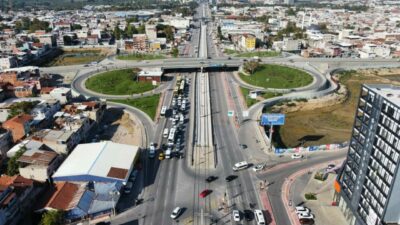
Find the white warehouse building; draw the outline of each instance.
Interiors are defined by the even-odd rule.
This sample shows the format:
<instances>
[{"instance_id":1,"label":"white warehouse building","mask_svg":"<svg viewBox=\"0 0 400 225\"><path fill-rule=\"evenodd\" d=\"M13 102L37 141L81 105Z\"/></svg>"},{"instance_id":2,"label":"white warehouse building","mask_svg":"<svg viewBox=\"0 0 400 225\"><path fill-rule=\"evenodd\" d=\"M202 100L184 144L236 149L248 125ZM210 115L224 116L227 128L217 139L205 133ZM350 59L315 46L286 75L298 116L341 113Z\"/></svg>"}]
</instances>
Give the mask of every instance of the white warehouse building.
<instances>
[{"instance_id":1,"label":"white warehouse building","mask_svg":"<svg viewBox=\"0 0 400 225\"><path fill-rule=\"evenodd\" d=\"M139 156L139 147L130 145L114 143L110 141L103 141L103 142L84 144L78 145L58 169L53 176L53 180L57 182L59 181L80 182L115 182L125 184L127 181L136 161Z\"/></svg>"}]
</instances>

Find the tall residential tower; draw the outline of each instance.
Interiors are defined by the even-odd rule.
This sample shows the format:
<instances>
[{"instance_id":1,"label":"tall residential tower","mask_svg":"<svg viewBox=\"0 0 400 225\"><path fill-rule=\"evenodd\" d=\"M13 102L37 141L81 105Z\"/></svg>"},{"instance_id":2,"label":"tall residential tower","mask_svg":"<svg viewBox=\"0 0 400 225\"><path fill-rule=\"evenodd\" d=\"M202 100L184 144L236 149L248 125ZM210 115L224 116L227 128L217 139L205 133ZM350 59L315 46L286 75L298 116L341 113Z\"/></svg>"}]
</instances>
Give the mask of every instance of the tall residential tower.
<instances>
[{"instance_id":1,"label":"tall residential tower","mask_svg":"<svg viewBox=\"0 0 400 225\"><path fill-rule=\"evenodd\" d=\"M399 166L400 144L400 87L389 85L363 85L362 87L355 118L349 150L343 169L335 185L339 200L339 206L344 213L350 225L365 225L400 224L400 173Z\"/></svg>"}]
</instances>

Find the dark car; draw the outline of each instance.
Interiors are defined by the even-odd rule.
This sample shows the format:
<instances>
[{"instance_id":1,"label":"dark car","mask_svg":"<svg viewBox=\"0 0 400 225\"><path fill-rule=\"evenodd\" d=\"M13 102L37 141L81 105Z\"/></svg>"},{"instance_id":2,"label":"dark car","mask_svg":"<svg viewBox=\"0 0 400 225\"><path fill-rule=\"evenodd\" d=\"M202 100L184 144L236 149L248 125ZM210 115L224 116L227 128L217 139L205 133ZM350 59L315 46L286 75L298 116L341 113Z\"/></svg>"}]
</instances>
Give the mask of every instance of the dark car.
<instances>
[{"instance_id":1,"label":"dark car","mask_svg":"<svg viewBox=\"0 0 400 225\"><path fill-rule=\"evenodd\" d=\"M231 57L228 57L228 60L231 60Z\"/></svg>"},{"instance_id":2,"label":"dark car","mask_svg":"<svg viewBox=\"0 0 400 225\"><path fill-rule=\"evenodd\" d=\"M211 59L210 55L209 57L208 55L207 59Z\"/></svg>"},{"instance_id":3,"label":"dark car","mask_svg":"<svg viewBox=\"0 0 400 225\"><path fill-rule=\"evenodd\" d=\"M254 215L253 211L249 210L244 210L244 217L246 221L252 221L254 219Z\"/></svg>"},{"instance_id":4,"label":"dark car","mask_svg":"<svg viewBox=\"0 0 400 225\"><path fill-rule=\"evenodd\" d=\"M241 149L246 149L247 147L247 145L245 144L240 144Z\"/></svg>"},{"instance_id":5,"label":"dark car","mask_svg":"<svg viewBox=\"0 0 400 225\"><path fill-rule=\"evenodd\" d=\"M228 182L229 182L237 178L238 177L234 175L230 175L228 176L224 179Z\"/></svg>"},{"instance_id":6,"label":"dark car","mask_svg":"<svg viewBox=\"0 0 400 225\"><path fill-rule=\"evenodd\" d=\"M217 179L219 177L214 176L210 176L206 178L206 181L209 183Z\"/></svg>"}]
</instances>

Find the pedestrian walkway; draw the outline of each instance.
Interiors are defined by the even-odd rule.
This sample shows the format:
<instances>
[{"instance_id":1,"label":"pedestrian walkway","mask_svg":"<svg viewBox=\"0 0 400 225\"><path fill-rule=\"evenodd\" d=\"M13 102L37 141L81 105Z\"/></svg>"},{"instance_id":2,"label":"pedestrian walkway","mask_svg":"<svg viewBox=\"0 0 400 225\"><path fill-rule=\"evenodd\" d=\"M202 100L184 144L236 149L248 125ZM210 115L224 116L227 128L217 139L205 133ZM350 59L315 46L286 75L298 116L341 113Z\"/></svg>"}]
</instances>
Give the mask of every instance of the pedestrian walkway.
<instances>
[{"instance_id":1,"label":"pedestrian walkway","mask_svg":"<svg viewBox=\"0 0 400 225\"><path fill-rule=\"evenodd\" d=\"M276 222L273 214L272 207L270 203L269 198L266 192L266 190L260 190L259 193L260 199L264 209L267 211L264 213L266 220L267 224L272 225L276 225Z\"/></svg>"}]
</instances>

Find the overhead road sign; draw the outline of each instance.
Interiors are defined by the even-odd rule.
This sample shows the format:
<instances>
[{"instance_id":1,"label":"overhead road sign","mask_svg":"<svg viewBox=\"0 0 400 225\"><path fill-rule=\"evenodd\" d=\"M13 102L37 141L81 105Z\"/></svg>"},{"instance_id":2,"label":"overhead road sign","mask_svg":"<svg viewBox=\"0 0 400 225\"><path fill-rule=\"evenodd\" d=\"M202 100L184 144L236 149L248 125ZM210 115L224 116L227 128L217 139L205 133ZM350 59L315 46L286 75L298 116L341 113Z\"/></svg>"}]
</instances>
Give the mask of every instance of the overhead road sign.
<instances>
[{"instance_id":1,"label":"overhead road sign","mask_svg":"<svg viewBox=\"0 0 400 225\"><path fill-rule=\"evenodd\" d=\"M265 114L262 114L260 123L264 126L267 125L284 125L285 121L285 114L269 113Z\"/></svg>"}]
</instances>

